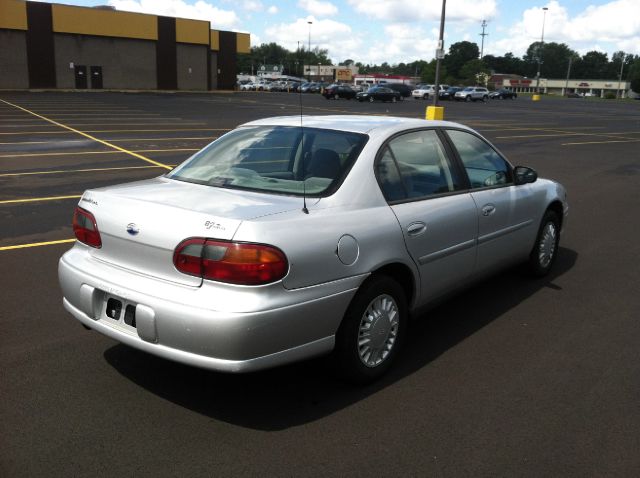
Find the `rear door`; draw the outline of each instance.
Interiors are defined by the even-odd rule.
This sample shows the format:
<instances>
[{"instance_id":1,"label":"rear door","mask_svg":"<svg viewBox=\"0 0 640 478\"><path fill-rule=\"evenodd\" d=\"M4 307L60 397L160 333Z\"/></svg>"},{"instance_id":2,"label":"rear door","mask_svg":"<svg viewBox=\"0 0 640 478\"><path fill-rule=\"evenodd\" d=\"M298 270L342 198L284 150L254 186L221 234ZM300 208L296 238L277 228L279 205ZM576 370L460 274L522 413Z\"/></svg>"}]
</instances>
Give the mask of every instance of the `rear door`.
<instances>
[{"instance_id":1,"label":"rear door","mask_svg":"<svg viewBox=\"0 0 640 478\"><path fill-rule=\"evenodd\" d=\"M476 249L475 245L478 222L475 203L464 187L463 173L451 163L435 130L429 129L405 133L394 137L382 148L376 163L376 173L381 189L397 218L403 233L407 249L420 271L420 292L419 305L456 287L470 277L474 267Z\"/></svg>"}]
</instances>

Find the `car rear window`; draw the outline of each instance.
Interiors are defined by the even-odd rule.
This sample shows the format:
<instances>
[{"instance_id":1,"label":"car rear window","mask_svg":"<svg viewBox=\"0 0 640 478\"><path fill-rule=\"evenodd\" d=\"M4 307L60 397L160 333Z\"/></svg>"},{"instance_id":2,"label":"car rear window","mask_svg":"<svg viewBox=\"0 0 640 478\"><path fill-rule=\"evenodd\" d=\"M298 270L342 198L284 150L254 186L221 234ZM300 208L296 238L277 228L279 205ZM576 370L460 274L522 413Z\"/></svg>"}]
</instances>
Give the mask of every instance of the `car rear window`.
<instances>
[{"instance_id":1,"label":"car rear window","mask_svg":"<svg viewBox=\"0 0 640 478\"><path fill-rule=\"evenodd\" d=\"M260 126L239 128L219 138L172 171L166 176L173 179L218 187L294 195L324 196L331 194L337 189L355 161L369 137L363 134L325 129L275 126Z\"/></svg>"}]
</instances>

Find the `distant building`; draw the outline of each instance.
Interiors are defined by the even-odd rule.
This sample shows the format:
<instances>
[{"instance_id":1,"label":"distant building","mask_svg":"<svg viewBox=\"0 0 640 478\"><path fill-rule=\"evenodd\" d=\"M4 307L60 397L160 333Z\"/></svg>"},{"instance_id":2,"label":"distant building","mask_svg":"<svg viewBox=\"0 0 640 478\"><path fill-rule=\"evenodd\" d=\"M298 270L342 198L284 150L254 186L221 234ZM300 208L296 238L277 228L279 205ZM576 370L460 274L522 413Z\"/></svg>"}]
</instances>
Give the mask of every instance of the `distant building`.
<instances>
[{"instance_id":1,"label":"distant building","mask_svg":"<svg viewBox=\"0 0 640 478\"><path fill-rule=\"evenodd\" d=\"M248 53L250 49L250 34L211 30L210 22L118 11L112 8L93 8L17 0L0 0L0 89L55 88L197 90L232 89L236 82L237 53Z\"/></svg>"},{"instance_id":2,"label":"distant building","mask_svg":"<svg viewBox=\"0 0 640 478\"><path fill-rule=\"evenodd\" d=\"M308 78L312 81L323 81L327 82L336 81L351 82L352 78L358 74L359 67L352 65L327 65L317 64L315 65L304 65L303 68L304 76Z\"/></svg>"},{"instance_id":3,"label":"distant building","mask_svg":"<svg viewBox=\"0 0 640 478\"><path fill-rule=\"evenodd\" d=\"M387 83L399 83L411 85L417 82L418 78L414 77L400 75L380 74L355 74L353 80L353 84L357 87L377 85Z\"/></svg>"},{"instance_id":4,"label":"distant building","mask_svg":"<svg viewBox=\"0 0 640 478\"><path fill-rule=\"evenodd\" d=\"M565 95L571 93L577 93L582 95L603 97L608 93L617 94L620 92L623 98L629 96L630 86L630 82L620 81L615 79L611 80L565 79L554 79L540 78L539 84L539 88L542 93L549 94ZM536 92L536 79L527 78L519 75L503 74L493 74L489 82L489 86L496 89L503 88L508 88L517 92Z\"/></svg>"}]
</instances>

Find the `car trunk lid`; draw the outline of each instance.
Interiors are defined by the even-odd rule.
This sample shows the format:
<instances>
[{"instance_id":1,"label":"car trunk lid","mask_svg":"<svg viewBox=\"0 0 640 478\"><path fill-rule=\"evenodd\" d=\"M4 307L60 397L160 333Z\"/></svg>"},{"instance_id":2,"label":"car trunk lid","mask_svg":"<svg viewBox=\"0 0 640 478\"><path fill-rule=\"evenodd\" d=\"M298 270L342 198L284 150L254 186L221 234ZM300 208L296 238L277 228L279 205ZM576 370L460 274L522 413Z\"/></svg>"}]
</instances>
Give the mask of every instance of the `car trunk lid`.
<instances>
[{"instance_id":1,"label":"car trunk lid","mask_svg":"<svg viewBox=\"0 0 640 478\"><path fill-rule=\"evenodd\" d=\"M199 286L202 282L201 278L183 274L174 267L173 256L176 246L185 239L192 237L202 237L226 240L231 240L242 221L286 211L299 206L301 199L253 193L194 184L163 178L149 180L112 187L86 191L78 205L94 214L102 240L102 248L90 250L94 258L143 275L151 276L189 286Z\"/></svg>"}]
</instances>

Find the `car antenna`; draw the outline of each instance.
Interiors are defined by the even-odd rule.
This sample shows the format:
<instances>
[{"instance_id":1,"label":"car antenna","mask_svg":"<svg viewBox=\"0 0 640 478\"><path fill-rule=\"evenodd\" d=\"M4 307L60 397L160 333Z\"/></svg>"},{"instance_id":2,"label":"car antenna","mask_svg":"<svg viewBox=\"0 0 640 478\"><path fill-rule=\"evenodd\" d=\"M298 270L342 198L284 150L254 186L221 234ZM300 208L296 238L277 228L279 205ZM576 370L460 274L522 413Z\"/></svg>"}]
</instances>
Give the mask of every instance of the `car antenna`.
<instances>
[{"instance_id":1,"label":"car antenna","mask_svg":"<svg viewBox=\"0 0 640 478\"><path fill-rule=\"evenodd\" d=\"M302 106L302 89L301 91L302 82L298 88L299 95L300 117L301 139L302 164L303 186L303 205L302 212L305 214L309 214L306 202L306 178L305 157L306 155L304 141L303 115Z\"/></svg>"}]
</instances>

